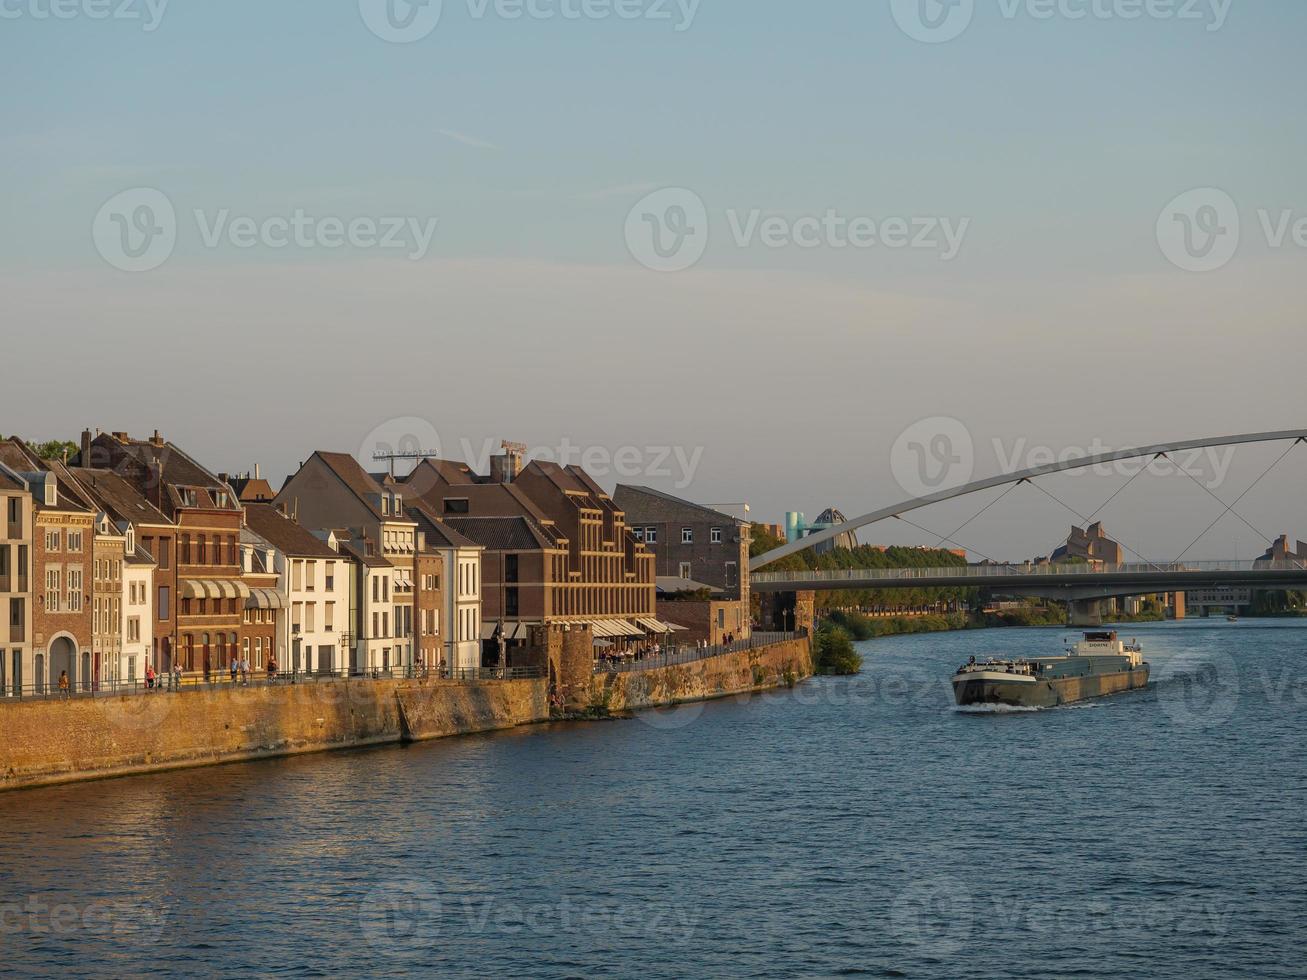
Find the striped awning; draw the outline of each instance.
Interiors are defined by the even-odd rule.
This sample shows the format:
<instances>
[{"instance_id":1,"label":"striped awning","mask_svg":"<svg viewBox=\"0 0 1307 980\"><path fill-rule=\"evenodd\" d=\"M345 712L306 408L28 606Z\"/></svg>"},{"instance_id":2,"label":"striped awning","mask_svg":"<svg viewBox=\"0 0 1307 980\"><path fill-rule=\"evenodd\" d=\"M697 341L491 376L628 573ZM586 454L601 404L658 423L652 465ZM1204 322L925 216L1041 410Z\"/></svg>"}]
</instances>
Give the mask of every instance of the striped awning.
<instances>
[{"instance_id":1,"label":"striped awning","mask_svg":"<svg viewBox=\"0 0 1307 980\"><path fill-rule=\"evenodd\" d=\"M287 608L287 600L285 595L275 589L261 588L249 589L250 594L245 603L245 609L267 609L278 610Z\"/></svg>"},{"instance_id":2,"label":"striped awning","mask_svg":"<svg viewBox=\"0 0 1307 980\"><path fill-rule=\"evenodd\" d=\"M644 636L644 631L628 621L618 619L595 620L589 624L596 637L622 638L629 637L640 637Z\"/></svg>"},{"instance_id":3,"label":"striped awning","mask_svg":"<svg viewBox=\"0 0 1307 980\"><path fill-rule=\"evenodd\" d=\"M188 579L182 581L181 593L184 598L197 599L247 599L250 595L250 588L240 579Z\"/></svg>"},{"instance_id":4,"label":"striped awning","mask_svg":"<svg viewBox=\"0 0 1307 980\"><path fill-rule=\"evenodd\" d=\"M523 640L529 639L530 624L519 622L503 623L503 636L506 641ZM494 640L499 627L498 623L490 622L483 622L481 634L483 640Z\"/></svg>"},{"instance_id":5,"label":"striped awning","mask_svg":"<svg viewBox=\"0 0 1307 980\"><path fill-rule=\"evenodd\" d=\"M664 634L672 632L672 627L653 618L639 618L635 621L648 632L659 634Z\"/></svg>"}]
</instances>

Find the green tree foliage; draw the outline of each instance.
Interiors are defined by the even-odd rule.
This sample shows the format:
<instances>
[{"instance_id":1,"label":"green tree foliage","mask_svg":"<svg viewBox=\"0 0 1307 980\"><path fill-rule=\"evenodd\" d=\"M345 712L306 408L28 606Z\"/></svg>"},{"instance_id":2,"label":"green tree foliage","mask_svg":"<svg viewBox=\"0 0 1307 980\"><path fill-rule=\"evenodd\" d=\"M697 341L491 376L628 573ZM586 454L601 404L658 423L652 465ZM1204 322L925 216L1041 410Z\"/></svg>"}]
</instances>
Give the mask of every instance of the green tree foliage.
<instances>
[{"instance_id":1,"label":"green tree foliage","mask_svg":"<svg viewBox=\"0 0 1307 980\"><path fill-rule=\"evenodd\" d=\"M819 675L850 676L860 672L862 665L862 658L854 648L852 639L846 631L828 622L817 631L813 639L814 668Z\"/></svg>"},{"instance_id":2,"label":"green tree foliage","mask_svg":"<svg viewBox=\"0 0 1307 980\"><path fill-rule=\"evenodd\" d=\"M75 442L59 440L51 440L43 443L29 444L33 452L43 460L56 461L63 461L65 453L70 457L78 453L80 449L79 444Z\"/></svg>"}]
</instances>

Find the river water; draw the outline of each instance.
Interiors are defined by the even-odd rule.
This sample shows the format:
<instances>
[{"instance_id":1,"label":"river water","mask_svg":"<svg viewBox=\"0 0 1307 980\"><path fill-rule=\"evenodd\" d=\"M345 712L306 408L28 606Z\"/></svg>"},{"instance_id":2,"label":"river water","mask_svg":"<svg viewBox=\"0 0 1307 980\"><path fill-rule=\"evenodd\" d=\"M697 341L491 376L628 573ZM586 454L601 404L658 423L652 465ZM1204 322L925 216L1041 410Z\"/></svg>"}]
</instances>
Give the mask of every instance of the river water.
<instances>
[{"instance_id":1,"label":"river water","mask_svg":"<svg viewBox=\"0 0 1307 980\"><path fill-rule=\"evenodd\" d=\"M1058 653L1067 634L1057 630L1005 630L885 639L862 645L866 671L857 679L818 679L792 691L686 707L616 723L545 726L415 746L245 764L25 792L0 796L0 973L109 976L234 974L297 976L426 974L456 977L1123 977L1283 977L1307 975L1307 623L1194 621L1123 628L1143 643L1157 682L1146 691L1037 713L955 710L945 678L970 655Z\"/></svg>"}]
</instances>

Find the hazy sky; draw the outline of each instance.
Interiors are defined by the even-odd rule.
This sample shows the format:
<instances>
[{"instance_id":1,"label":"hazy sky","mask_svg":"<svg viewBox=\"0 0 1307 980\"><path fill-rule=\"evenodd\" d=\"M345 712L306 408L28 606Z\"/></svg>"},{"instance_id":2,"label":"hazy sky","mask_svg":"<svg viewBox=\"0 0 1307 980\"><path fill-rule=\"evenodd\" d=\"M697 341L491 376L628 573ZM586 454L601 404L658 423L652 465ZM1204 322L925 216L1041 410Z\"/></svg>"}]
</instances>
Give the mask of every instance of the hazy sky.
<instances>
[{"instance_id":1,"label":"hazy sky","mask_svg":"<svg viewBox=\"0 0 1307 980\"><path fill-rule=\"evenodd\" d=\"M748 499L760 520L836 504L851 516L901 498L942 423L921 420L957 420L972 449L950 436L948 457L979 477L1037 450L1124 446L1223 433L1307 427L1304 399L1307 128L1305 121L1307 6L1297 0L962 0L952 9L935 1L607 0L448 0L426 8L368 0L68 0L56 18L48 0L0 0L0 179L0 315L5 325L0 431L72 438L84 426L164 433L219 471L262 465L277 481L317 447L363 453L401 436L459 458L508 437L536 447L585 449L602 482L649 482L711 504ZM1135 482L1104 514L1110 529L1150 558L1172 558L1223 509L1192 480L1148 477ZM996 558L1047 552L1074 516L1026 486L959 537ZM1305 445L1238 506L1258 531L1307 534ZM1226 503L1240 495L1284 448L1268 446L1202 471ZM1190 557L1254 557L1259 535L1229 516L1189 552ZM1048 484L1086 517L1129 476ZM947 533L991 498L918 518ZM934 543L921 532L898 526L863 538Z\"/></svg>"}]
</instances>

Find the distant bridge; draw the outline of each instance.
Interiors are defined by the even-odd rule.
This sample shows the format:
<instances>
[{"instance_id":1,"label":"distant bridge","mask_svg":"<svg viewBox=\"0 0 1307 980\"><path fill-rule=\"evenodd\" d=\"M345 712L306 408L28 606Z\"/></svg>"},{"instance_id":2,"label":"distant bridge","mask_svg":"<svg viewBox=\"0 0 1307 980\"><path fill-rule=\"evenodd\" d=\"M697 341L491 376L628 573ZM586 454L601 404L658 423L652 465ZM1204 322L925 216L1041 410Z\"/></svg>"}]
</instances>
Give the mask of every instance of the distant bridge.
<instances>
[{"instance_id":1,"label":"distant bridge","mask_svg":"<svg viewBox=\"0 0 1307 980\"><path fill-rule=\"evenodd\" d=\"M768 584L765 575L759 575L760 570L780 559L806 550L868 525L891 519L934 504L1009 485L1031 482L1039 477L1126 460L1159 457L1195 449L1284 441L1292 441L1293 445L1307 442L1307 430L1287 430L1167 443L1148 447L1074 458L1014 473L1000 475L899 503L822 530L753 558L750 562L754 582ZM901 574L918 573L924 570L903 569ZM1218 584L1234 584L1234 580L1222 578ZM1273 587L1260 578L1264 587ZM1195 579L1192 584L1198 586L1203 583Z\"/></svg>"},{"instance_id":2,"label":"distant bridge","mask_svg":"<svg viewBox=\"0 0 1307 980\"><path fill-rule=\"evenodd\" d=\"M1297 589L1307 587L1307 561L1274 561L1104 564L978 565L929 568L860 569L752 573L751 586L756 593L837 590L941 588L975 588L1002 595L1028 596L1073 601L1222 587L1249 587L1263 589Z\"/></svg>"}]
</instances>

